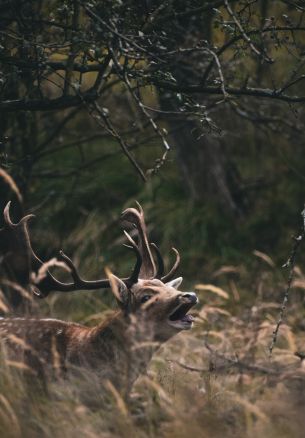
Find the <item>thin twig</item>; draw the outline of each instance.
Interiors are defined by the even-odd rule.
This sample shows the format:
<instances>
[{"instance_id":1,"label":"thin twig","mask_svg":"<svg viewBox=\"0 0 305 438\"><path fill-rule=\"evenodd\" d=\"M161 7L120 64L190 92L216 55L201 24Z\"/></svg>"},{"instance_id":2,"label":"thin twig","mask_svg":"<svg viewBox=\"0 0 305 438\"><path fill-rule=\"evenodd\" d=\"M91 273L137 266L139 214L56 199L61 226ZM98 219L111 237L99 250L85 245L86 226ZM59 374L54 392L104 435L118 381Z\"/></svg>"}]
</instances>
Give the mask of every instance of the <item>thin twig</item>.
<instances>
[{"instance_id":1,"label":"thin twig","mask_svg":"<svg viewBox=\"0 0 305 438\"><path fill-rule=\"evenodd\" d=\"M224 3L227 10L240 32L242 36L245 41L249 46L254 53L262 58L269 63L270 63L274 62L269 57L262 52L259 51L255 46L252 41L243 28L240 22L237 18L235 14L229 4L228 0L224 0Z\"/></svg>"},{"instance_id":2,"label":"thin twig","mask_svg":"<svg viewBox=\"0 0 305 438\"><path fill-rule=\"evenodd\" d=\"M103 120L104 124L103 127L117 140L120 145L123 152L136 170L140 176L145 183L147 179L143 171L135 159L129 151L129 147L121 136L116 130L111 122L109 118L99 106L97 102L93 102L92 106L93 106L94 110L99 116ZM98 123L99 123L99 119L96 119Z\"/></svg>"},{"instance_id":3,"label":"thin twig","mask_svg":"<svg viewBox=\"0 0 305 438\"><path fill-rule=\"evenodd\" d=\"M233 368L240 372L245 371L252 373L267 375L280 375L280 371L275 369L265 367L258 365L245 363L236 358L234 359L230 358L214 349L205 341L205 346L210 353L215 357L225 362L217 366L214 364L208 368L201 368L186 364L179 361L175 360L168 359L168 361L175 363L182 368L192 372L205 373L225 371Z\"/></svg>"},{"instance_id":4,"label":"thin twig","mask_svg":"<svg viewBox=\"0 0 305 438\"><path fill-rule=\"evenodd\" d=\"M216 63L220 78L221 83L221 87L225 100L228 96L228 93L226 92L225 85L225 81L224 76L222 70L221 64L219 58L215 52L209 49L207 49L210 54L214 57Z\"/></svg>"},{"instance_id":5,"label":"thin twig","mask_svg":"<svg viewBox=\"0 0 305 438\"><path fill-rule=\"evenodd\" d=\"M114 52L113 53L113 58L115 61L115 63L117 70L118 75L121 75L123 81L130 93L132 97L136 103L138 107L147 119L156 133L158 134L161 140L166 151L170 151L170 146L167 141L161 130L150 115L141 100L134 91L132 87L127 74L125 70L121 67L119 63L116 59ZM128 61L126 57L126 62Z\"/></svg>"},{"instance_id":6,"label":"thin twig","mask_svg":"<svg viewBox=\"0 0 305 438\"><path fill-rule=\"evenodd\" d=\"M257 365L247 364L249 363L242 362L237 358L233 359L228 357L212 348L207 342L205 342L205 346L208 350L213 356L225 361L226 362L232 367L238 368L240 370L245 370L250 372L273 375L278 375L279 371L275 369L268 368Z\"/></svg>"},{"instance_id":7,"label":"thin twig","mask_svg":"<svg viewBox=\"0 0 305 438\"><path fill-rule=\"evenodd\" d=\"M301 231L297 237L294 237L294 244L289 257L287 261L283 266L283 268L290 267L287 283L287 286L284 295L280 311L279 317L277 323L273 332L271 343L269 347L269 357L273 356L272 355L273 349L277 340L279 330L282 323L283 323L284 315L289 298L291 287L294 277L294 270L296 259L298 249L303 240L305 236L305 207L301 213L302 219L302 224Z\"/></svg>"}]
</instances>

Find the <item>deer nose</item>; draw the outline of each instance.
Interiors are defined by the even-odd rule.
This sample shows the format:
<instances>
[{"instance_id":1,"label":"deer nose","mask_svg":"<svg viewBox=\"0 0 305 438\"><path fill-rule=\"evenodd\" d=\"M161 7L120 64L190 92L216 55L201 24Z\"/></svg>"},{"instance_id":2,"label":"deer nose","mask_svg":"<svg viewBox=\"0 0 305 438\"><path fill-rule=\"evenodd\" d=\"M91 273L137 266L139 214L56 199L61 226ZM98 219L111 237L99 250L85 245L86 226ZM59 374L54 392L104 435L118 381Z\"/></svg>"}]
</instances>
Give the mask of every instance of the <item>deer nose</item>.
<instances>
[{"instance_id":1,"label":"deer nose","mask_svg":"<svg viewBox=\"0 0 305 438\"><path fill-rule=\"evenodd\" d=\"M197 296L196 293L192 292L187 292L182 294L182 298L186 298L187 299L192 303L196 304L199 301Z\"/></svg>"}]
</instances>

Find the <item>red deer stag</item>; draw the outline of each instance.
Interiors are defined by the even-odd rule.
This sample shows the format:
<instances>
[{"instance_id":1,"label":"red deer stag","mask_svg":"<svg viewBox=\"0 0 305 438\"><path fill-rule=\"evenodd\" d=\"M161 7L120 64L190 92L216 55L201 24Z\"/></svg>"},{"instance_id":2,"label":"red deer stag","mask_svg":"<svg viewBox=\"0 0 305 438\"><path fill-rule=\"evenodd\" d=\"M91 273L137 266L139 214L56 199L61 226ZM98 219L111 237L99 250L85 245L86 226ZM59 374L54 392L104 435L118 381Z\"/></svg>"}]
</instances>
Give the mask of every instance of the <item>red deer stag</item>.
<instances>
[{"instance_id":1,"label":"red deer stag","mask_svg":"<svg viewBox=\"0 0 305 438\"><path fill-rule=\"evenodd\" d=\"M33 266L38 266L45 275L32 275L31 282L34 292L37 296L44 297L52 291L66 292L80 290L90 290L110 287L117 300L120 310L116 312L106 321L95 327L91 328L78 324L52 319L14 318L0 318L0 335L3 340L9 357L23 362L34 370L36 374L43 377L53 372L55 367L64 373L72 364L89 369L102 379L109 380L118 388L128 390L136 378L144 372L155 350L164 342L182 330L191 329L194 319L187 313L198 301L195 293L178 291L182 278L174 278L180 259L178 251L174 249L176 256L175 264L168 274L164 274L164 265L162 257L156 245L148 243L143 212L139 205L139 211L131 207L122 213L123 224L131 223L138 233L138 243L125 231L130 247L136 255L136 262L130 277L121 279L111 274L108 279L89 281L82 279L72 261L61 251L61 259L69 267L73 282L64 283L56 279L47 269L43 270L43 264L32 250L27 227L29 216L24 217L19 223L15 224L10 219L9 204L4 211L5 226L0 232L0 237L11 236L11 245L15 250L15 254L10 254L11 265L16 266L18 257L23 270L27 273L27 267L23 265L25 260ZM153 247L157 261L157 269L151 251ZM129 370L127 379L124 370Z\"/></svg>"}]
</instances>

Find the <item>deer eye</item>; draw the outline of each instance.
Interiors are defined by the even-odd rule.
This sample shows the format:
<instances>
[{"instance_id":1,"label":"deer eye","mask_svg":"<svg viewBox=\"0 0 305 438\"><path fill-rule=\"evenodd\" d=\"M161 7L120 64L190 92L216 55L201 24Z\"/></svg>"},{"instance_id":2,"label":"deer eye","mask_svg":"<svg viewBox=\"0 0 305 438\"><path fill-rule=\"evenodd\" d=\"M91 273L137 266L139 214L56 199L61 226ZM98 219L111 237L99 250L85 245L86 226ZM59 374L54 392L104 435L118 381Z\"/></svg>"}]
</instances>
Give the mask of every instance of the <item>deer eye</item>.
<instances>
[{"instance_id":1,"label":"deer eye","mask_svg":"<svg viewBox=\"0 0 305 438\"><path fill-rule=\"evenodd\" d=\"M141 303L145 303L146 302L151 298L151 295L144 295L141 299Z\"/></svg>"}]
</instances>

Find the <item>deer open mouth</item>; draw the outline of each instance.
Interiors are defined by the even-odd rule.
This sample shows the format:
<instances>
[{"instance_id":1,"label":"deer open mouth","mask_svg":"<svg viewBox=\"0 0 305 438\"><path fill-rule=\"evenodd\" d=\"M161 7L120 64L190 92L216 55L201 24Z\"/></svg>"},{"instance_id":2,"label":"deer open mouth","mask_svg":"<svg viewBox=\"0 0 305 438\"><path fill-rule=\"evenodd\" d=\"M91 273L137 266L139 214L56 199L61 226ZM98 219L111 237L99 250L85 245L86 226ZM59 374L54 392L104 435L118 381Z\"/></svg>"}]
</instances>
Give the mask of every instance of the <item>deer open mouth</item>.
<instances>
[{"instance_id":1,"label":"deer open mouth","mask_svg":"<svg viewBox=\"0 0 305 438\"><path fill-rule=\"evenodd\" d=\"M168 319L168 323L172 326L178 329L182 329L186 330L191 328L193 323L194 317L186 313L193 307L194 303L183 303L178 306L170 315Z\"/></svg>"}]
</instances>

